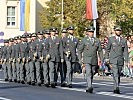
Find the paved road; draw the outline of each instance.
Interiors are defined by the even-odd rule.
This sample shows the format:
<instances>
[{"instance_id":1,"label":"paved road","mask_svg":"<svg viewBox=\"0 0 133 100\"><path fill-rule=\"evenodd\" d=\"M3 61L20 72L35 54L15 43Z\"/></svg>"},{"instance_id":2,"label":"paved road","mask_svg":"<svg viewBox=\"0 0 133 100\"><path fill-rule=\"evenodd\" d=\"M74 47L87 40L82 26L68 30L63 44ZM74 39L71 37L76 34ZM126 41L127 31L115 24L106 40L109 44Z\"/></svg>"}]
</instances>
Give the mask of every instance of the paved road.
<instances>
[{"instance_id":1,"label":"paved road","mask_svg":"<svg viewBox=\"0 0 133 100\"><path fill-rule=\"evenodd\" d=\"M103 79L99 80L95 79L93 84L94 86L94 92L93 94L89 94L85 92L85 88L86 84L85 80L80 78L75 78L73 84L73 88L66 88L58 86L58 87L54 89L50 88L47 88L43 86L40 87L36 86L31 86L24 84L25 85L21 84L11 82L11 83L3 81L3 74L4 73L0 72L0 100L133 100L133 83L132 81L128 82L122 82L120 87L121 91L121 94L114 94L112 93L113 89L113 83L112 81L102 80Z\"/></svg>"}]
</instances>

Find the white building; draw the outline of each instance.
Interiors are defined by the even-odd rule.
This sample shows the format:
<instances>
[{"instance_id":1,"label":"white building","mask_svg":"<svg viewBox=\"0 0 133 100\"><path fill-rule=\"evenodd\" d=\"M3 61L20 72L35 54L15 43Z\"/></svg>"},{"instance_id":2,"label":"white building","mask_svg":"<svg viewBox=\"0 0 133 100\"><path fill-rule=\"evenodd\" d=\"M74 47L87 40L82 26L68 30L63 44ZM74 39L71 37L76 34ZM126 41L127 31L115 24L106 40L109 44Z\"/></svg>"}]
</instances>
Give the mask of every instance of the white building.
<instances>
[{"instance_id":1,"label":"white building","mask_svg":"<svg viewBox=\"0 0 133 100\"><path fill-rule=\"evenodd\" d=\"M0 32L4 32L4 37L2 38L6 39L16 36L21 35L26 32L22 31L20 31L20 0L0 0L0 11L1 9L0 14ZM37 31L41 30L40 22L39 17L39 12L45 5L46 7L45 2L49 0L30 0L30 15L29 17L30 21L30 25L29 23L30 28L28 32L32 33L33 32L39 32Z\"/></svg>"}]
</instances>

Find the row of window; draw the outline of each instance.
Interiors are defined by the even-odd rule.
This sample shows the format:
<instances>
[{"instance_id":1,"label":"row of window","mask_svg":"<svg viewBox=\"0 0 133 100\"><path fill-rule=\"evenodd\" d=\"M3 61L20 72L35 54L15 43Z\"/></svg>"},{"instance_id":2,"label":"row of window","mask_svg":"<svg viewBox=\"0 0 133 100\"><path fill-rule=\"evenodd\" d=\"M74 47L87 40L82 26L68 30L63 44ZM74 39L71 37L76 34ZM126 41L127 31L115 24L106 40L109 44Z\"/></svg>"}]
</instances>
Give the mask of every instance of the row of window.
<instances>
[{"instance_id":1,"label":"row of window","mask_svg":"<svg viewBox=\"0 0 133 100\"><path fill-rule=\"evenodd\" d=\"M11 26L11 27L16 25L16 16L15 7L9 6L7 8L7 26Z\"/></svg>"}]
</instances>

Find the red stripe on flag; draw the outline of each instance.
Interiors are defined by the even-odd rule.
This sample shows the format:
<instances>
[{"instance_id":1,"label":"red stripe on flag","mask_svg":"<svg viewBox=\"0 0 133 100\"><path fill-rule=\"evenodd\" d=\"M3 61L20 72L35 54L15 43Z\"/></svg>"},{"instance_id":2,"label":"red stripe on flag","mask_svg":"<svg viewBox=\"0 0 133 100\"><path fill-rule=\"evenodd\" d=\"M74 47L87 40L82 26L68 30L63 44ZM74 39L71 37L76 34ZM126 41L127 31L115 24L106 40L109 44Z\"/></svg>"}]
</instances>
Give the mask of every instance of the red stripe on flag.
<instances>
[{"instance_id":1,"label":"red stripe on flag","mask_svg":"<svg viewBox=\"0 0 133 100\"><path fill-rule=\"evenodd\" d=\"M86 19L93 19L92 4L92 0L86 0Z\"/></svg>"}]
</instances>

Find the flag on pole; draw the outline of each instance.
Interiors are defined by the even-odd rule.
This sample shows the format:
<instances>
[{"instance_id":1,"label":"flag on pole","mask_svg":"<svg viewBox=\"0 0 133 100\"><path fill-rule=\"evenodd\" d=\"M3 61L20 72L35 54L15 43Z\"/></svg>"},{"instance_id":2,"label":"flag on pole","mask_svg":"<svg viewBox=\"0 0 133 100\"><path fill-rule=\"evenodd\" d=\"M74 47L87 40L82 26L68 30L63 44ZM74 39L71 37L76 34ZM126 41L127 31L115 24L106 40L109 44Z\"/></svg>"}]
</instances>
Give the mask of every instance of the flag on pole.
<instances>
[{"instance_id":1,"label":"flag on pole","mask_svg":"<svg viewBox=\"0 0 133 100\"><path fill-rule=\"evenodd\" d=\"M24 31L25 29L25 0L20 0L20 31Z\"/></svg>"},{"instance_id":2,"label":"flag on pole","mask_svg":"<svg viewBox=\"0 0 133 100\"><path fill-rule=\"evenodd\" d=\"M30 30L29 25L30 27L30 0L20 0L20 31L29 31Z\"/></svg>"},{"instance_id":3,"label":"flag on pole","mask_svg":"<svg viewBox=\"0 0 133 100\"><path fill-rule=\"evenodd\" d=\"M30 24L29 26L30 22L29 19L30 21L30 0L26 0L25 7L25 31L29 31L30 29Z\"/></svg>"},{"instance_id":4,"label":"flag on pole","mask_svg":"<svg viewBox=\"0 0 133 100\"><path fill-rule=\"evenodd\" d=\"M86 19L91 19L89 20L96 19L98 18L97 7L97 0L86 0Z\"/></svg>"}]
</instances>

